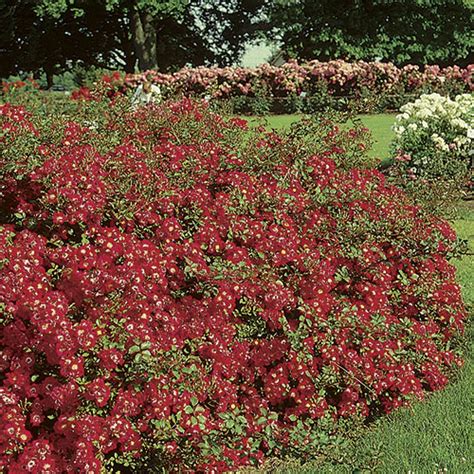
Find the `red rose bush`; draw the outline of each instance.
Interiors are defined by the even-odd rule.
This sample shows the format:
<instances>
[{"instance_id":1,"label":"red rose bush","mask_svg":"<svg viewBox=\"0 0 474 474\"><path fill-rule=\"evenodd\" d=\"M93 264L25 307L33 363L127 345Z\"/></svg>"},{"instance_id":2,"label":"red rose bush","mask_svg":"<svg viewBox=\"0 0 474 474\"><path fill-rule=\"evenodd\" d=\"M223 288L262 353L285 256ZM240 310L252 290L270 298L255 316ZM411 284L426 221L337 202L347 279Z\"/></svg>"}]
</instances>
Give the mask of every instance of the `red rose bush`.
<instances>
[{"instance_id":1,"label":"red rose bush","mask_svg":"<svg viewBox=\"0 0 474 474\"><path fill-rule=\"evenodd\" d=\"M446 222L424 214L399 190L386 182L383 175L363 164L364 130L341 130L329 125L317 144L307 140L304 124L286 134L247 129L246 122L214 115L204 105L187 101L130 110L117 103L109 104L92 120L92 109L67 117L44 117L7 104L0 106L0 329L0 467L8 473L98 473L102 470L221 472L258 464L272 456L315 456L338 437L338 427L371 419L446 386L449 374L461 363L455 342L462 331L465 311L449 258L456 249L456 235Z\"/></svg>"}]
</instances>

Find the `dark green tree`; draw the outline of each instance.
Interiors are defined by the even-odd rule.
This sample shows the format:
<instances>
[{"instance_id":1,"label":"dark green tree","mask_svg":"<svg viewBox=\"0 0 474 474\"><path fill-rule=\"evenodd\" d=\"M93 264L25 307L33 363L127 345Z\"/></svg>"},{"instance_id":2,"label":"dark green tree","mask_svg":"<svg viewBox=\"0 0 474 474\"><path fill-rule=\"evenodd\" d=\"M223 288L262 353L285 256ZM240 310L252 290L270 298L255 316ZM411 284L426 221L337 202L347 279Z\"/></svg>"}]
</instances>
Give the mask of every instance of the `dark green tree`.
<instances>
[{"instance_id":1,"label":"dark green tree","mask_svg":"<svg viewBox=\"0 0 474 474\"><path fill-rule=\"evenodd\" d=\"M242 53L245 42L254 37L262 24L262 9L266 0L173 0L169 1L147 0L0 0L0 75L5 76L16 73L45 71L51 84L53 74L63 71L78 63L87 66L118 68L131 72L137 67L142 70L154 68L164 71L173 71L187 64L192 65L209 64L228 65L236 62Z\"/></svg>"},{"instance_id":2,"label":"dark green tree","mask_svg":"<svg viewBox=\"0 0 474 474\"><path fill-rule=\"evenodd\" d=\"M242 50L244 41L257 31L259 22L259 13L265 1L261 0L99 0L42 0L37 4L36 11L39 17L60 20L68 16L72 16L81 22L98 9L105 9L115 24L115 32L113 36L118 43L115 48L124 52L128 68L136 62L140 70L155 69L160 68L165 70L188 63L192 64L213 63L226 64L237 59ZM123 31L123 38L117 31Z\"/></svg>"},{"instance_id":3,"label":"dark green tree","mask_svg":"<svg viewBox=\"0 0 474 474\"><path fill-rule=\"evenodd\" d=\"M245 43L255 37L263 23L262 11L263 1L241 0L192 0L186 6L184 13L180 19L171 15L157 20L157 45L156 49L158 70L167 72L174 71L185 65L216 65L223 66L235 64L243 52Z\"/></svg>"},{"instance_id":4,"label":"dark green tree","mask_svg":"<svg viewBox=\"0 0 474 474\"><path fill-rule=\"evenodd\" d=\"M127 36L122 29L117 27L121 17L114 16L97 2L93 4L94 9L87 9L83 16L76 17L72 11L67 11L61 16L38 15L35 9L38 2L33 0L24 0L10 1L0 0L0 75L5 76L16 73L45 71L50 86L53 74L61 71L78 62L92 66L104 67L126 63Z\"/></svg>"},{"instance_id":5,"label":"dark green tree","mask_svg":"<svg viewBox=\"0 0 474 474\"><path fill-rule=\"evenodd\" d=\"M418 64L457 64L464 65L473 60L472 53L474 49L474 13L473 2L462 0L274 0L267 3L268 30L266 36L271 40L279 38L283 49L289 57L326 60L337 58L392 61L400 66L409 63Z\"/></svg>"},{"instance_id":6,"label":"dark green tree","mask_svg":"<svg viewBox=\"0 0 474 474\"><path fill-rule=\"evenodd\" d=\"M80 19L92 11L95 11L98 6L104 6L107 11L122 18L132 42L135 56L138 60L139 68L143 70L157 68L157 57L156 53L157 39L157 21L172 16L179 19L183 14L189 0L107 0L91 2L80 0L67 1L63 0L40 0L37 5L36 10L38 17L60 19L71 14L75 19Z\"/></svg>"}]
</instances>

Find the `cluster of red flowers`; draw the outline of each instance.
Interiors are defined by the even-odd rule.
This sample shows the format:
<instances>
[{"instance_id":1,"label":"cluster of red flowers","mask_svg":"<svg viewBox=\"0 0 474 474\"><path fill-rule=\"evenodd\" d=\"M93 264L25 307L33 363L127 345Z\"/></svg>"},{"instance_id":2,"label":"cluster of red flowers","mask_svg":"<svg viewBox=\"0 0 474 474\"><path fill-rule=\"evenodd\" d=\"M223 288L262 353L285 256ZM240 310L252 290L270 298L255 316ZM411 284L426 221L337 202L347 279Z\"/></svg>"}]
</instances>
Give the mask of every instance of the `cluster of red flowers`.
<instances>
[{"instance_id":1,"label":"cluster of red flowers","mask_svg":"<svg viewBox=\"0 0 474 474\"><path fill-rule=\"evenodd\" d=\"M72 91L71 96L71 100L82 101L80 100L90 101L94 100L97 101L101 100L105 97L112 98L118 95L126 94L129 87L125 82L125 75L117 71L116 71L109 74L105 74L95 83L92 89L86 86L82 86L79 88Z\"/></svg>"},{"instance_id":2,"label":"cluster of red flowers","mask_svg":"<svg viewBox=\"0 0 474 474\"><path fill-rule=\"evenodd\" d=\"M39 85L34 78L30 77L25 80L26 81L21 80L11 81L10 82L6 81L2 81L2 92L5 94L14 90L24 89L28 90L35 89L39 89Z\"/></svg>"},{"instance_id":3,"label":"cluster of red flowers","mask_svg":"<svg viewBox=\"0 0 474 474\"><path fill-rule=\"evenodd\" d=\"M336 155L344 162L346 149L334 145L335 128L325 141L326 151L317 155L293 145L291 137L247 129L245 121L222 119L199 104L187 100L158 107L151 106L133 111L114 111L91 122L78 117L51 122L15 106L0 105L0 375L0 468L12 473L99 473L104 468L127 466L137 472L160 467L168 471L219 472L263 461L267 456L317 454L322 442L321 431L332 437L340 420L360 419L390 411L447 384L447 376L460 361L455 342L462 329L465 313L454 271L447 258L456 246L456 237L447 223L425 215L375 170L337 166Z\"/></svg>"}]
</instances>

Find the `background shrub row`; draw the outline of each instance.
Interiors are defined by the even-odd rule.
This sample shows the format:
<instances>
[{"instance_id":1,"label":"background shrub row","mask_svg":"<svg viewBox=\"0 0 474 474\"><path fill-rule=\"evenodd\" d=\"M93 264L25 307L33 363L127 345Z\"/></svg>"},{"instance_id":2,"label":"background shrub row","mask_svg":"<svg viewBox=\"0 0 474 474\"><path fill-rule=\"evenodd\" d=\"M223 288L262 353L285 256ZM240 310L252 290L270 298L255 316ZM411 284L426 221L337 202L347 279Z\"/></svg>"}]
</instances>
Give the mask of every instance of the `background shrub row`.
<instances>
[{"instance_id":1,"label":"background shrub row","mask_svg":"<svg viewBox=\"0 0 474 474\"><path fill-rule=\"evenodd\" d=\"M450 95L473 90L472 74L474 66L470 65L465 68L454 66L442 68L436 65L421 67L413 65L398 67L391 63L371 62L346 62L341 59L322 63L317 60L299 64L295 60L278 67L265 64L256 68L229 67L225 68L184 68L173 74L164 74L154 71L150 71L137 75L126 75L126 84L132 87L147 80L160 85L166 94L172 93L187 96L200 96L228 101L234 112L259 114L272 113L291 113L300 112L309 113L330 108L343 109L350 107L369 111L394 110L422 93L433 92Z\"/></svg>"},{"instance_id":2,"label":"background shrub row","mask_svg":"<svg viewBox=\"0 0 474 474\"><path fill-rule=\"evenodd\" d=\"M81 86L73 92L76 98L90 98L92 90L98 86L105 87L110 91L122 91L133 90L142 82L151 82L159 85L165 98L180 96L199 98L218 101L220 106L225 104L227 112L237 114L250 114L257 115L291 113L311 113L330 110L350 110L356 112L377 112L398 110L401 106L426 93L436 93L452 96L473 90L472 74L474 66L470 65L464 68L452 66L442 68L436 65L422 67L411 65L398 67L391 63L335 60L326 62L312 61L301 63L291 61L280 66L262 65L256 68L229 67L223 68L184 68L172 74L149 71L138 74L126 74L99 69L81 70L72 78L68 76L66 82L57 83L57 89L68 90ZM26 89L31 92L31 86L39 88L39 83L12 78L3 82L3 93L7 94L13 90Z\"/></svg>"}]
</instances>

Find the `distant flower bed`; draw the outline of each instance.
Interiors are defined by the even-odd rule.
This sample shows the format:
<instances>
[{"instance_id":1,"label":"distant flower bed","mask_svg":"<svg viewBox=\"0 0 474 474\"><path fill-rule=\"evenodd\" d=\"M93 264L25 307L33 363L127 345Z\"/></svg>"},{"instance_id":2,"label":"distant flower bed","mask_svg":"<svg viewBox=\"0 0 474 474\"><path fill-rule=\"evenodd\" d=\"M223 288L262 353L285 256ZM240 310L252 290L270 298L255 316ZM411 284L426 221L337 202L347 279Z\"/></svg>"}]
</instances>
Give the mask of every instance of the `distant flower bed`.
<instances>
[{"instance_id":1,"label":"distant flower bed","mask_svg":"<svg viewBox=\"0 0 474 474\"><path fill-rule=\"evenodd\" d=\"M340 60L327 62L313 61L306 63L289 62L279 67L266 64L255 68L228 67L224 68L185 68L174 74L163 74L151 71L136 75L127 75L126 83L135 84L148 80L167 87L171 87L185 94L207 94L216 98L224 98L243 95L248 96L260 94L263 88L268 95L275 97L284 97L294 94L304 94L311 95L315 90L315 86L321 81L327 84L329 93L339 95L348 95L360 93L364 88L380 92L397 91L397 87L402 86L404 91L411 92L425 86L442 87L451 82L458 83L462 88L473 89L473 67L461 68L456 66L452 67L426 66L422 72L419 67L410 65L400 68L390 63L370 62L361 61L352 63Z\"/></svg>"},{"instance_id":2,"label":"distant flower bed","mask_svg":"<svg viewBox=\"0 0 474 474\"><path fill-rule=\"evenodd\" d=\"M433 195L435 205L440 198L446 201L455 201L453 193L459 197L468 183L468 175L474 156L474 95L470 94L459 95L452 99L438 94L423 95L415 101L402 106L394 124L395 137L392 147L397 170L404 176L404 187L411 187L421 185L419 196L430 196L427 187L435 186L436 190ZM440 185L444 186L445 190L440 192Z\"/></svg>"},{"instance_id":3,"label":"distant flower bed","mask_svg":"<svg viewBox=\"0 0 474 474\"><path fill-rule=\"evenodd\" d=\"M461 360L457 341L463 330L465 310L450 258L459 246L449 223L424 213L374 169L366 151L367 130L358 127L341 129L327 120L300 122L288 134L248 128L244 120L223 118L190 99L132 110L130 102L119 95L115 100L74 102L78 107L56 117L8 104L0 105L0 468L7 473L196 472L225 472L280 456L315 457L332 445L340 446L346 433L363 422L389 412L444 387Z\"/></svg>"},{"instance_id":4,"label":"distant flower bed","mask_svg":"<svg viewBox=\"0 0 474 474\"><path fill-rule=\"evenodd\" d=\"M460 93L473 90L473 77L474 65L463 68L456 66L442 68L436 65L426 66L421 70L418 66L408 65L401 68L389 63L357 61L352 63L339 60L327 62L312 61L300 64L294 60L278 67L266 64L255 68L228 67L224 68L185 68L174 74L164 74L154 71L150 71L136 75L127 75L125 82L132 87L144 81L150 81L160 85L163 89L187 96L205 96L209 98L230 100L237 107L260 109L264 112L278 107L284 112L289 112L327 106L344 106L343 98L361 102L359 106L386 108L396 108L409 100L405 96L419 95L423 92ZM257 99L268 102L258 104Z\"/></svg>"},{"instance_id":5,"label":"distant flower bed","mask_svg":"<svg viewBox=\"0 0 474 474\"><path fill-rule=\"evenodd\" d=\"M224 105L227 113L264 115L271 113L310 113L334 109L368 113L398 110L402 105L415 99L426 92L452 96L474 90L473 80L474 64L464 68L452 66L442 68L436 65L430 65L423 67L408 65L400 68L390 63L360 61L351 63L340 60L326 62L312 61L299 64L295 60L280 66L263 65L255 68L228 67L224 68L210 67L184 68L173 74L166 74L155 71L149 71L139 74L126 74L116 71L97 78L95 83L86 84L71 93L71 98L78 100L98 100L103 92L110 98L120 94L131 94L146 83L159 87L163 98L187 97L192 98L203 98L219 106ZM3 83L3 93L8 97L13 93L29 92L32 87L25 87L29 83L21 81Z\"/></svg>"},{"instance_id":6,"label":"distant flower bed","mask_svg":"<svg viewBox=\"0 0 474 474\"><path fill-rule=\"evenodd\" d=\"M425 165L429 163L431 153L437 154L442 153L450 155L451 160L455 159L467 161L470 156L474 154L474 95L469 94L459 95L453 99L436 94L423 95L417 100L404 105L400 110L401 114L397 115L396 122L394 129L396 136L395 146L412 156L413 173L418 174L429 173Z\"/></svg>"}]
</instances>

